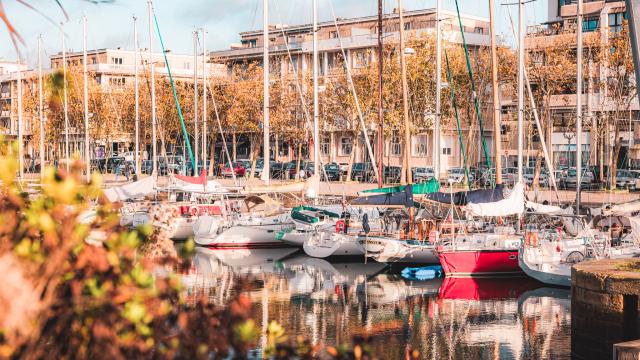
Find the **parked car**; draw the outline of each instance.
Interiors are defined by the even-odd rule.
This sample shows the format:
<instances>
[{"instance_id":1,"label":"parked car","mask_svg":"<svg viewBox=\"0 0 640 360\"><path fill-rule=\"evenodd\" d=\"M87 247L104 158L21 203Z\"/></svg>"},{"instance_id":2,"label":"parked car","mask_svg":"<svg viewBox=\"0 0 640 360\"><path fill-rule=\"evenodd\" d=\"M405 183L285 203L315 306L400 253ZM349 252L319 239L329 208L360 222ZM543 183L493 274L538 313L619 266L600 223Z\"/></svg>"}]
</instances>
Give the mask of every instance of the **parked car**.
<instances>
[{"instance_id":1,"label":"parked car","mask_svg":"<svg viewBox=\"0 0 640 360\"><path fill-rule=\"evenodd\" d=\"M352 180L364 182L370 182L374 177L372 165L369 162L365 163L359 162L361 163L353 163L352 168L351 174Z\"/></svg>"},{"instance_id":2,"label":"parked car","mask_svg":"<svg viewBox=\"0 0 640 360\"><path fill-rule=\"evenodd\" d=\"M535 176L535 168L531 167L523 168L523 177L524 181L527 186L532 186ZM538 179L540 186L545 187L549 186L549 177L547 172L543 169L541 169L540 174Z\"/></svg>"},{"instance_id":3,"label":"parked car","mask_svg":"<svg viewBox=\"0 0 640 360\"><path fill-rule=\"evenodd\" d=\"M222 169L221 174L223 177L232 177L233 175L241 177L245 175L245 169L244 165L241 161L237 161L232 164L233 165L233 169L230 168L229 164L224 165Z\"/></svg>"},{"instance_id":4,"label":"parked car","mask_svg":"<svg viewBox=\"0 0 640 360\"><path fill-rule=\"evenodd\" d=\"M152 173L153 167L153 161L151 160L143 160L141 164L141 170L142 174L146 174L150 175Z\"/></svg>"},{"instance_id":5,"label":"parked car","mask_svg":"<svg viewBox=\"0 0 640 360\"><path fill-rule=\"evenodd\" d=\"M620 169L616 171L616 188L623 189L636 190L636 179L633 173L629 170Z\"/></svg>"},{"instance_id":6,"label":"parked car","mask_svg":"<svg viewBox=\"0 0 640 360\"><path fill-rule=\"evenodd\" d=\"M106 171L112 173L116 173L114 172L116 168L121 162L125 161L124 157L112 157L107 159L106 164Z\"/></svg>"},{"instance_id":7,"label":"parked car","mask_svg":"<svg viewBox=\"0 0 640 360\"><path fill-rule=\"evenodd\" d=\"M343 163L338 163L341 175L346 175L348 172L349 168L349 164L347 163L341 162Z\"/></svg>"},{"instance_id":8,"label":"parked car","mask_svg":"<svg viewBox=\"0 0 640 360\"><path fill-rule=\"evenodd\" d=\"M577 188L577 168L570 168L567 172L567 174L563 183L565 188ZM586 187L590 187L594 179L592 171L587 169L583 169L581 177L580 186L582 188Z\"/></svg>"},{"instance_id":9,"label":"parked car","mask_svg":"<svg viewBox=\"0 0 640 360\"><path fill-rule=\"evenodd\" d=\"M114 174L121 176L125 176L127 168L128 168L131 176L135 171L135 165L133 161L123 161L114 169Z\"/></svg>"},{"instance_id":10,"label":"parked car","mask_svg":"<svg viewBox=\"0 0 640 360\"><path fill-rule=\"evenodd\" d=\"M399 183L401 179L402 168L398 166L385 166L384 169L383 174L383 178L386 184L387 183Z\"/></svg>"},{"instance_id":11,"label":"parked car","mask_svg":"<svg viewBox=\"0 0 640 360\"><path fill-rule=\"evenodd\" d=\"M329 181L339 181L340 179L341 173L339 164L335 163L329 163L324 165L324 171Z\"/></svg>"},{"instance_id":12,"label":"parked car","mask_svg":"<svg viewBox=\"0 0 640 360\"><path fill-rule=\"evenodd\" d=\"M466 173L464 168L450 168L447 172L447 183L451 185L460 184L462 184L465 178ZM472 179L469 180L472 181Z\"/></svg>"},{"instance_id":13,"label":"parked car","mask_svg":"<svg viewBox=\"0 0 640 360\"><path fill-rule=\"evenodd\" d=\"M285 163L276 161L272 161L270 168L271 178L277 179L281 179L284 178L284 171Z\"/></svg>"},{"instance_id":14,"label":"parked car","mask_svg":"<svg viewBox=\"0 0 640 360\"><path fill-rule=\"evenodd\" d=\"M412 170L412 175L413 181L417 183L421 182L425 182L430 180L435 177L435 173L433 169L434 168L422 167L413 167Z\"/></svg>"}]
</instances>

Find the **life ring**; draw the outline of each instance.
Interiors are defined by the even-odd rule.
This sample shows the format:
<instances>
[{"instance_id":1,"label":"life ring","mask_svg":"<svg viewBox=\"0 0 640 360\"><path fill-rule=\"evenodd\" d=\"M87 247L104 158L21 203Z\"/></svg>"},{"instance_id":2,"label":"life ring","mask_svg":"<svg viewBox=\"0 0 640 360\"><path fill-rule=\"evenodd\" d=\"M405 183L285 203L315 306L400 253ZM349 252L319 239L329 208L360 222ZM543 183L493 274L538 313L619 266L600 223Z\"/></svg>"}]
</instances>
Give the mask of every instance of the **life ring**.
<instances>
[{"instance_id":1,"label":"life ring","mask_svg":"<svg viewBox=\"0 0 640 360\"><path fill-rule=\"evenodd\" d=\"M344 231L346 225L345 220L341 219L337 221L335 227L336 233L340 233Z\"/></svg>"},{"instance_id":2,"label":"life ring","mask_svg":"<svg viewBox=\"0 0 640 360\"><path fill-rule=\"evenodd\" d=\"M195 206L191 206L189 209L189 214L192 216L197 216L199 212L199 209Z\"/></svg>"}]
</instances>

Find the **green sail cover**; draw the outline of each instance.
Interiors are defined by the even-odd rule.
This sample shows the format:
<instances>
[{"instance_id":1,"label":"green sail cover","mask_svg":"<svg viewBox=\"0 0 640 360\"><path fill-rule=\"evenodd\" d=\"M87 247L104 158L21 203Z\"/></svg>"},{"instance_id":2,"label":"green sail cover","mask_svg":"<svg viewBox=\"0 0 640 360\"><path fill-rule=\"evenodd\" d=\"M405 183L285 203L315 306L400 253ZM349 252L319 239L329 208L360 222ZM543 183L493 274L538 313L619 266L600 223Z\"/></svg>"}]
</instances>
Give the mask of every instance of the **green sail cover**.
<instances>
[{"instance_id":1,"label":"green sail cover","mask_svg":"<svg viewBox=\"0 0 640 360\"><path fill-rule=\"evenodd\" d=\"M433 178L428 181L421 183L416 184L412 184L412 190L414 195L419 195L433 193L439 191L440 187L439 181ZM360 192L364 194L371 193L394 193L402 191L405 189L406 185L402 185L400 186L391 187L383 188L378 188L366 190Z\"/></svg>"},{"instance_id":2,"label":"green sail cover","mask_svg":"<svg viewBox=\"0 0 640 360\"><path fill-rule=\"evenodd\" d=\"M339 214L309 206L299 206L292 209L291 213L291 217L295 220L306 222L312 224L320 222L320 217L339 218L340 216Z\"/></svg>"}]
</instances>

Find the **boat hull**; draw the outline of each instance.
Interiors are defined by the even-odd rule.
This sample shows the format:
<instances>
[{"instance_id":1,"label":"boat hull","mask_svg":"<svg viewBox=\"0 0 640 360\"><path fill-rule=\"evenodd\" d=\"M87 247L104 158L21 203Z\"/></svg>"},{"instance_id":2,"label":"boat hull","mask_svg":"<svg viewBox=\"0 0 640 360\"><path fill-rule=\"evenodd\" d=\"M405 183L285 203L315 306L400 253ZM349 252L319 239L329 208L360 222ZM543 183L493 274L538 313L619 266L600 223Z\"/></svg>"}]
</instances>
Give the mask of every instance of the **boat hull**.
<instances>
[{"instance_id":1,"label":"boat hull","mask_svg":"<svg viewBox=\"0 0 640 360\"><path fill-rule=\"evenodd\" d=\"M434 245L430 244L416 243L411 243L403 240L381 237L364 237L360 236L358 240L358 244L364 254L379 262L391 262L413 264L437 264L440 262L438 254Z\"/></svg>"},{"instance_id":2,"label":"boat hull","mask_svg":"<svg viewBox=\"0 0 640 360\"><path fill-rule=\"evenodd\" d=\"M277 234L282 228L283 224L273 224L271 225L238 225L230 227L224 230L218 235L212 238L196 238L196 243L203 246L221 248L266 248L289 247L289 245L276 238Z\"/></svg>"},{"instance_id":3,"label":"boat hull","mask_svg":"<svg viewBox=\"0 0 640 360\"><path fill-rule=\"evenodd\" d=\"M522 272L518 263L518 249L480 249L478 250L447 250L439 252L440 261L447 276L481 276L498 275L521 274Z\"/></svg>"},{"instance_id":4,"label":"boat hull","mask_svg":"<svg viewBox=\"0 0 640 360\"><path fill-rule=\"evenodd\" d=\"M332 256L346 256L363 255L362 250L357 246L356 237L346 234L320 231L307 239L303 245L303 249L307 255L314 257L321 258Z\"/></svg>"}]
</instances>

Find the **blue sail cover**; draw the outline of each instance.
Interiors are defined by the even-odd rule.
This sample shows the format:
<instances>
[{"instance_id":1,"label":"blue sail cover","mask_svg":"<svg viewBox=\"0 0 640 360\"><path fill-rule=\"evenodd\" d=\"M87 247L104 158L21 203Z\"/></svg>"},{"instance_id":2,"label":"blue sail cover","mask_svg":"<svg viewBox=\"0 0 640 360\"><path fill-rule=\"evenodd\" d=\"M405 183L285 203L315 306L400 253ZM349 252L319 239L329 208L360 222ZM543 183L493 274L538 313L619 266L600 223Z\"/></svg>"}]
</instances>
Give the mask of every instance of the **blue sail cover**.
<instances>
[{"instance_id":1,"label":"blue sail cover","mask_svg":"<svg viewBox=\"0 0 640 360\"><path fill-rule=\"evenodd\" d=\"M469 191L465 191L453 193L447 193L437 192L428 194L426 198L432 201L448 204L452 204L460 206L470 203L487 203L499 201L504 199L504 187L502 184L498 184L494 189L484 189Z\"/></svg>"},{"instance_id":2,"label":"blue sail cover","mask_svg":"<svg viewBox=\"0 0 640 360\"><path fill-rule=\"evenodd\" d=\"M386 193L366 195L353 199L349 204L353 206L369 206L392 207L403 207L408 208L413 206L413 194L412 187L408 186L401 191Z\"/></svg>"}]
</instances>

